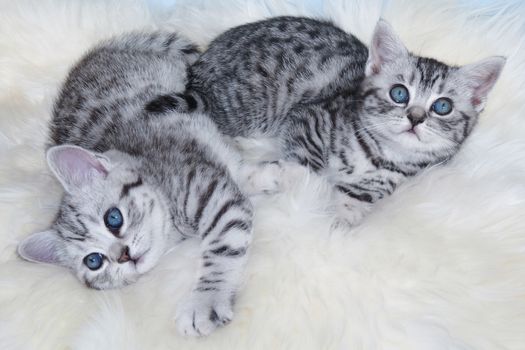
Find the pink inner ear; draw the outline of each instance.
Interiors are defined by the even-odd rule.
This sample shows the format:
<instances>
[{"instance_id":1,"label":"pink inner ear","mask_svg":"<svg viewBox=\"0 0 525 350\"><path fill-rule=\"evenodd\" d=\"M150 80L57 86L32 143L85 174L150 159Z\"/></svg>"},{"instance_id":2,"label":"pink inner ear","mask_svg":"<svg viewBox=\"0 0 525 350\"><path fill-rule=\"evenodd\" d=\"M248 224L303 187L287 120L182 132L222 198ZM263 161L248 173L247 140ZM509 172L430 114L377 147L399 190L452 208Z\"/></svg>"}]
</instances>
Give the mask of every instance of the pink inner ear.
<instances>
[{"instance_id":1,"label":"pink inner ear","mask_svg":"<svg viewBox=\"0 0 525 350\"><path fill-rule=\"evenodd\" d=\"M48 161L51 168L54 172L66 191L70 192L77 188L89 186L95 178L106 177L108 172L97 156L89 151L79 147L68 145L52 147L48 152Z\"/></svg>"},{"instance_id":2,"label":"pink inner ear","mask_svg":"<svg viewBox=\"0 0 525 350\"><path fill-rule=\"evenodd\" d=\"M500 75L506 61L505 57L495 56L483 60L479 62L471 64L461 67L459 71L464 81L472 90L471 102L473 107L480 107L485 101L490 91L494 86Z\"/></svg>"},{"instance_id":3,"label":"pink inner ear","mask_svg":"<svg viewBox=\"0 0 525 350\"><path fill-rule=\"evenodd\" d=\"M375 75L379 73L380 71L379 65L378 64L375 64L371 65L371 73Z\"/></svg>"},{"instance_id":4,"label":"pink inner ear","mask_svg":"<svg viewBox=\"0 0 525 350\"><path fill-rule=\"evenodd\" d=\"M481 100L481 99L475 96L473 98L472 96L471 102L474 107L476 107L480 105L482 101Z\"/></svg>"},{"instance_id":5,"label":"pink inner ear","mask_svg":"<svg viewBox=\"0 0 525 350\"><path fill-rule=\"evenodd\" d=\"M18 247L18 252L21 257L29 261L36 262L54 264L59 264L59 249L60 243L57 235L52 230L36 233L28 237L23 241L22 241Z\"/></svg>"},{"instance_id":6,"label":"pink inner ear","mask_svg":"<svg viewBox=\"0 0 525 350\"><path fill-rule=\"evenodd\" d=\"M478 106L482 103L483 97L485 97L494 84L498 76L496 74L492 73L485 77L477 87L475 87L473 96L471 100L472 105L474 106Z\"/></svg>"},{"instance_id":7,"label":"pink inner ear","mask_svg":"<svg viewBox=\"0 0 525 350\"><path fill-rule=\"evenodd\" d=\"M69 169L70 173L78 172L79 173L89 173L91 169L95 170L101 174L106 176L108 172L96 157L90 154L86 151L81 149L75 148L71 148L61 152L59 156L60 161L65 168Z\"/></svg>"},{"instance_id":8,"label":"pink inner ear","mask_svg":"<svg viewBox=\"0 0 525 350\"><path fill-rule=\"evenodd\" d=\"M379 20L376 26L369 49L369 53L367 70L367 74L375 75L380 73L384 65L394 62L399 59L406 56L408 52L404 45L389 24L383 20Z\"/></svg>"}]
</instances>

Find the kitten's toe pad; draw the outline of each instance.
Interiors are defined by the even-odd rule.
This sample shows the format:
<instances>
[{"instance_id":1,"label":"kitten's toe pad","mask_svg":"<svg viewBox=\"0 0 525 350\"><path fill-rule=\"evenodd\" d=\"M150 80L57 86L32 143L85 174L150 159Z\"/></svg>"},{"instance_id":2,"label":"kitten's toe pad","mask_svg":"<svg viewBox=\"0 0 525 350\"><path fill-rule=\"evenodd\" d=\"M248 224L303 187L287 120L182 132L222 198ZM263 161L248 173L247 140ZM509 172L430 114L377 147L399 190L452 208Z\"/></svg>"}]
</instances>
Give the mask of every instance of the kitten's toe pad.
<instances>
[{"instance_id":1,"label":"kitten's toe pad","mask_svg":"<svg viewBox=\"0 0 525 350\"><path fill-rule=\"evenodd\" d=\"M185 300L181 303L177 309L175 320L178 331L183 335L196 337L208 335L218 327L228 324L233 319L233 312L231 302L226 298L219 297L216 295L208 295L204 293L200 293L194 292Z\"/></svg>"}]
</instances>

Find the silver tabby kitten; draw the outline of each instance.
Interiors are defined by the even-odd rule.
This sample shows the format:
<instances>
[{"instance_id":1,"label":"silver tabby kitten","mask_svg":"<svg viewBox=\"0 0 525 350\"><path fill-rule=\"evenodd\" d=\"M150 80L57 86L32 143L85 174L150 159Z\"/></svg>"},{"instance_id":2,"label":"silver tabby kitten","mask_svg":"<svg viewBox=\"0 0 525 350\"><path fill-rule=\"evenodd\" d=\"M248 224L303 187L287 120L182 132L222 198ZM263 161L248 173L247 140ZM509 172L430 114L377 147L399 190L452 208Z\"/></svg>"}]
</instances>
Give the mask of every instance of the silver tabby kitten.
<instances>
[{"instance_id":1,"label":"silver tabby kitten","mask_svg":"<svg viewBox=\"0 0 525 350\"><path fill-rule=\"evenodd\" d=\"M194 288L177 309L176 322L181 333L191 335L204 335L231 320L233 304L247 256L252 227L252 207L233 179L239 175L239 156L226 145L213 122L201 113L186 114L163 108L163 102L190 108L196 101L161 95L167 92L184 90L188 65L195 61L198 53L194 45L174 34L160 33L150 34L132 34L105 42L89 52L71 71L56 102L51 127L52 142L57 145L48 149L47 158L50 168L65 190L58 214L50 229L30 236L19 244L19 255L30 261L57 264L71 269L77 277L89 287L99 289L120 287L131 283L155 266L163 254L187 238L200 239L202 257Z\"/></svg>"},{"instance_id":2,"label":"silver tabby kitten","mask_svg":"<svg viewBox=\"0 0 525 350\"><path fill-rule=\"evenodd\" d=\"M189 89L204 98L205 106L210 110L221 131L232 136L276 138L281 147L282 159L302 164L327 177L333 185L333 194L338 214L337 223L351 226L358 223L376 201L392 193L399 184L428 166L445 161L456 153L475 125L489 93L499 76L505 62L504 57L493 57L461 67L451 66L430 58L419 57L410 53L385 21L378 21L369 49L358 40L330 23L306 18L279 17L233 28L216 38L191 69Z\"/></svg>"}]
</instances>

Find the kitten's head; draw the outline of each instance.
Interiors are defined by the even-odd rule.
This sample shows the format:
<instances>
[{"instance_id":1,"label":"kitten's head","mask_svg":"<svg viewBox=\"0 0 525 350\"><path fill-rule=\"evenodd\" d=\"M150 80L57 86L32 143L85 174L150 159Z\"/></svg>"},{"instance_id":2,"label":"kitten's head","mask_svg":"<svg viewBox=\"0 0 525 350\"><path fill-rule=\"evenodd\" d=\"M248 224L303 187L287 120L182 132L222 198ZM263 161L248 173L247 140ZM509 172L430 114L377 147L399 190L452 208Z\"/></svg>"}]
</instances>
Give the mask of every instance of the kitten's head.
<instances>
[{"instance_id":1,"label":"kitten's head","mask_svg":"<svg viewBox=\"0 0 525 350\"><path fill-rule=\"evenodd\" d=\"M63 145L50 148L47 154L48 165L62 185L65 191L57 217L49 230L31 235L21 242L18 248L19 255L29 261L55 264L70 268L81 281L91 288L102 289L119 287L136 281L139 276L152 268L165 251L167 226L165 207L155 192L137 173L132 159L118 152L110 153L111 160L104 155L96 154L76 146Z\"/></svg>"},{"instance_id":2,"label":"kitten's head","mask_svg":"<svg viewBox=\"0 0 525 350\"><path fill-rule=\"evenodd\" d=\"M477 121L479 113L483 110L489 92L496 82L505 63L505 58L497 56L485 59L479 62L460 67L450 66L433 59L414 56L405 47L387 22L380 20L376 27L370 47L362 90L364 102L362 120L369 131L377 136L413 153L441 158L453 155L472 130Z\"/></svg>"}]
</instances>

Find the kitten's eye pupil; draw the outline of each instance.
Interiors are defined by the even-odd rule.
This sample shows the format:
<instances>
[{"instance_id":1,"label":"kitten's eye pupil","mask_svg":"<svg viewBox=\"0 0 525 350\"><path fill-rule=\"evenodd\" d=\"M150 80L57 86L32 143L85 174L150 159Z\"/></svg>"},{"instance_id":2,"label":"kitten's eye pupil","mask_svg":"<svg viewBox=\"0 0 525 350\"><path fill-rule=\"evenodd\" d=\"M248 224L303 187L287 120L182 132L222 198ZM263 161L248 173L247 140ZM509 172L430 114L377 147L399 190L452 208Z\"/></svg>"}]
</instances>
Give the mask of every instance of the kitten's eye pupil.
<instances>
[{"instance_id":1,"label":"kitten's eye pupil","mask_svg":"<svg viewBox=\"0 0 525 350\"><path fill-rule=\"evenodd\" d=\"M452 110L452 102L450 99L446 98L439 98L434 102L432 106L432 110L439 115L444 115L449 114Z\"/></svg>"},{"instance_id":2,"label":"kitten's eye pupil","mask_svg":"<svg viewBox=\"0 0 525 350\"><path fill-rule=\"evenodd\" d=\"M100 269L103 264L104 257L105 256L99 253L91 253L84 258L84 263L90 270L94 271Z\"/></svg>"},{"instance_id":3,"label":"kitten's eye pupil","mask_svg":"<svg viewBox=\"0 0 525 350\"><path fill-rule=\"evenodd\" d=\"M390 96L393 101L400 104L405 104L408 102L409 98L409 93L406 87L402 85L396 85L391 88L390 92Z\"/></svg>"},{"instance_id":4,"label":"kitten's eye pupil","mask_svg":"<svg viewBox=\"0 0 525 350\"><path fill-rule=\"evenodd\" d=\"M106 226L111 230L117 230L121 228L123 224L123 218L122 214L118 208L113 207L113 208L108 209L104 216L104 221Z\"/></svg>"}]
</instances>

